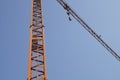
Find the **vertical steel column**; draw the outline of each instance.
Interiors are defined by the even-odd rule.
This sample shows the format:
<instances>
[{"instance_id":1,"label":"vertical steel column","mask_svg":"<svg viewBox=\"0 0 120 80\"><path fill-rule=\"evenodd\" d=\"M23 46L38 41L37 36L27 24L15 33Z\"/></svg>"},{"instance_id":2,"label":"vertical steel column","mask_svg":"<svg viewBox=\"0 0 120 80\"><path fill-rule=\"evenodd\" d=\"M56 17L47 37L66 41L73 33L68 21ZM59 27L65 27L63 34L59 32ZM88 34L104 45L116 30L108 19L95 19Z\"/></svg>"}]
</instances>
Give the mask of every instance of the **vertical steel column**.
<instances>
[{"instance_id":1,"label":"vertical steel column","mask_svg":"<svg viewBox=\"0 0 120 80\"><path fill-rule=\"evenodd\" d=\"M46 62L46 50L45 43L44 28L43 14L42 7L42 0L32 0L32 13L31 18L30 33L30 47L29 56L28 71L28 80L48 80L47 77Z\"/></svg>"}]
</instances>

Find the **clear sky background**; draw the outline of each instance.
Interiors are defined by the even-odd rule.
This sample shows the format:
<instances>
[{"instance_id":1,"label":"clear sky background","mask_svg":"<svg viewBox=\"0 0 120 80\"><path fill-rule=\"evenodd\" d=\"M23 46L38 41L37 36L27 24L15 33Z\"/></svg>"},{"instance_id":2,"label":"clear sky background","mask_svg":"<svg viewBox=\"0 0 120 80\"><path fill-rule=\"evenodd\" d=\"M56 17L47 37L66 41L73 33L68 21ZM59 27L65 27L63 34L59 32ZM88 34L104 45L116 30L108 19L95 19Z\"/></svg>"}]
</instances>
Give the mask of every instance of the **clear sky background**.
<instances>
[{"instance_id":1,"label":"clear sky background","mask_svg":"<svg viewBox=\"0 0 120 80\"><path fill-rule=\"evenodd\" d=\"M64 9L58 4L56 0L43 0L44 17L45 27L45 32L47 52L47 57L48 79L51 80L120 80L120 62L118 61L100 44L75 20L71 17L72 21L70 22L66 13ZM31 0L1 0L0 3L0 58L0 76L1 80L26 80L27 78L28 59L29 49L29 32L31 8ZM120 11L120 0L66 0L67 3L74 9L76 13L80 15L85 22L96 32L102 37L105 42L109 45L120 55Z\"/></svg>"}]
</instances>

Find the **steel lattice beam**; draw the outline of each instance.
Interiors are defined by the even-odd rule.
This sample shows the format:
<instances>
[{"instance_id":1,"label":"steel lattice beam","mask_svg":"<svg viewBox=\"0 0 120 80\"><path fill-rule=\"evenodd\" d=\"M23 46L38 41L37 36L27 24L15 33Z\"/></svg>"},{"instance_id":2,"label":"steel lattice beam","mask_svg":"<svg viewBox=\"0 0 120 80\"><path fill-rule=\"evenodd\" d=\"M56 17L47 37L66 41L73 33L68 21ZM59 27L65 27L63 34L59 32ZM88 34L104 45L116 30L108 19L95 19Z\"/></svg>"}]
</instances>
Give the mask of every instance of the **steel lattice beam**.
<instances>
[{"instance_id":1,"label":"steel lattice beam","mask_svg":"<svg viewBox=\"0 0 120 80\"><path fill-rule=\"evenodd\" d=\"M32 0L32 13L31 18L30 33L30 47L29 58L28 73L28 80L47 80L47 76L46 65L46 52L45 43L44 28L43 14L42 9L42 0Z\"/></svg>"}]
</instances>

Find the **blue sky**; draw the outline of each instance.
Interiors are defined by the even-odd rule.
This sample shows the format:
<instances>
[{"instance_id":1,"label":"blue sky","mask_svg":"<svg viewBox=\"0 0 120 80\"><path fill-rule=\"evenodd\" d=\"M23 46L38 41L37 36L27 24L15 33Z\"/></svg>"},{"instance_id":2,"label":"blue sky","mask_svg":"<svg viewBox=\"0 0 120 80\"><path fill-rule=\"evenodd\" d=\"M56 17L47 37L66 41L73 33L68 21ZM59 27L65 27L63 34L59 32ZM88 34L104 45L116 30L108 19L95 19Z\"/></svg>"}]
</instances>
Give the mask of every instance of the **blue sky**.
<instances>
[{"instance_id":1,"label":"blue sky","mask_svg":"<svg viewBox=\"0 0 120 80\"><path fill-rule=\"evenodd\" d=\"M48 79L51 80L56 80L54 79L61 80L119 80L120 66L120 62L119 62L105 49L75 20L71 17L72 19L71 23L70 21L69 21L65 11L57 2L56 0L43 0L44 17L45 27L45 32L47 52L47 57ZM29 27L30 23L31 5L31 0L11 0L13 1L7 0L1 0L0 3L0 25L1 23L0 35L1 39L0 40L0 52L1 56L0 61L0 76L2 80L26 80L27 76L28 59L29 49ZM119 5L120 1L118 0L66 0L69 4L82 18L94 31L101 35L101 36L105 42L109 44L120 56L120 37L119 39L120 31L120 16Z\"/></svg>"}]
</instances>

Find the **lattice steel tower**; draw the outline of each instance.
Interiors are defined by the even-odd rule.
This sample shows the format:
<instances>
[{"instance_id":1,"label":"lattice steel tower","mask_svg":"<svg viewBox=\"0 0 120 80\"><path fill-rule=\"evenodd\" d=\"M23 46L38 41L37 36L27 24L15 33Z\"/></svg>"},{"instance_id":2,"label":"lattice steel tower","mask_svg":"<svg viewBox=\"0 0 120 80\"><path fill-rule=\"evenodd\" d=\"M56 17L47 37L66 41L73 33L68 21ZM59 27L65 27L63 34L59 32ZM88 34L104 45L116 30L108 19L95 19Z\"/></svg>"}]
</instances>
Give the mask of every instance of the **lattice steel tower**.
<instances>
[{"instance_id":1,"label":"lattice steel tower","mask_svg":"<svg viewBox=\"0 0 120 80\"><path fill-rule=\"evenodd\" d=\"M30 33L30 47L29 56L28 71L28 80L48 80L47 78L46 63L46 50L45 43L44 28L43 14L42 7L42 0L32 0L32 13L31 18Z\"/></svg>"}]
</instances>

